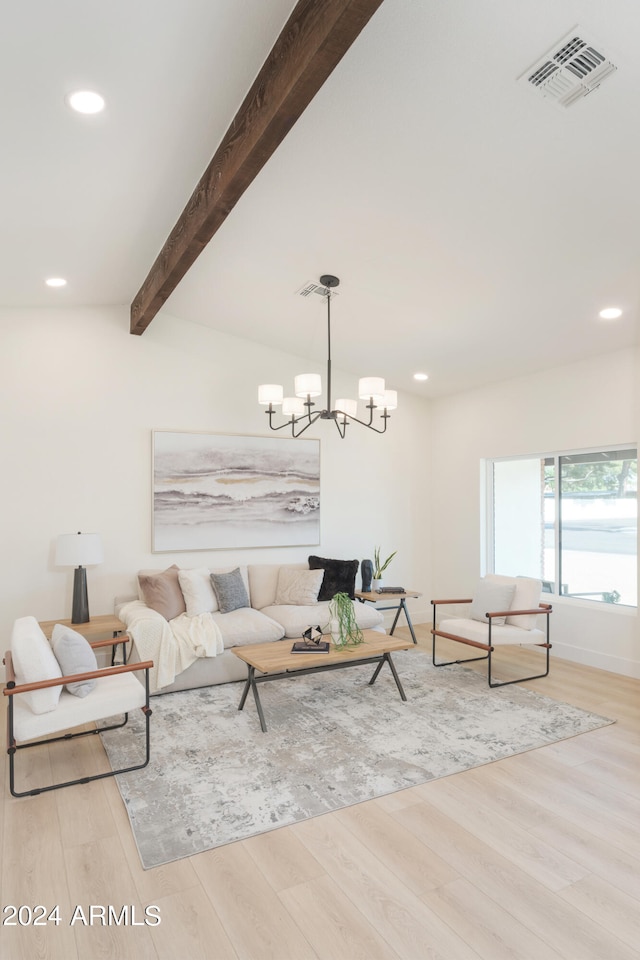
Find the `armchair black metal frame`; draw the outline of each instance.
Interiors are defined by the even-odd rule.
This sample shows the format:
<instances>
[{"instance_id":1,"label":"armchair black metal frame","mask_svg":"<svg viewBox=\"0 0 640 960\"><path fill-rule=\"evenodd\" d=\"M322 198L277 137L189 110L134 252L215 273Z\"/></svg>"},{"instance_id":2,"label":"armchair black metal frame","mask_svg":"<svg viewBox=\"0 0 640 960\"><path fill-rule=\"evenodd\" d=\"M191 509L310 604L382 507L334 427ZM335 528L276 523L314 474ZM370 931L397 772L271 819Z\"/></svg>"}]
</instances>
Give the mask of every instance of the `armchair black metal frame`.
<instances>
[{"instance_id":1,"label":"armchair black metal frame","mask_svg":"<svg viewBox=\"0 0 640 960\"><path fill-rule=\"evenodd\" d=\"M550 667L550 650L552 646L549 640L550 634L550 627L549 618L552 611L552 605L543 603L532 609L489 612L485 614L488 619L488 630L486 643L470 639L437 629L436 620L437 605L471 604L472 598L458 599L430 600L433 608L432 649L432 662L435 667L466 663L481 660L487 660L487 677L489 687L493 688L542 678L548 676ZM539 615L545 615L546 623L546 642L530 644L546 649L545 672L508 681L492 681L492 654L495 649L495 645L492 641L493 618L515 617L534 614ZM470 646L485 651L484 655L463 659L436 662L436 640L438 636ZM500 645L517 645L517 640L510 644L505 643ZM526 645L526 641L522 641L522 645Z\"/></svg>"},{"instance_id":2,"label":"armchair black metal frame","mask_svg":"<svg viewBox=\"0 0 640 960\"><path fill-rule=\"evenodd\" d=\"M150 762L150 718L152 714L149 704L150 693L149 684L149 670L153 665L153 660L130 664L118 665L84 673L20 685L16 684L11 652L6 651L4 661L6 672L6 685L2 693L8 698L7 717L7 751L9 758L10 792L15 797L34 796L41 793L69 786L106 778L143 768ZM15 760L17 751L28 748L98 734L103 731L124 727L128 721L129 713L125 712L121 722L98 728L94 728L52 737L30 740L23 743L17 742L14 733L14 696L31 691L92 679L98 679L117 674L131 673L141 670L145 670L145 703L140 708L146 716L145 758L143 762L119 769L18 792L15 788ZM111 640L90 643L93 648L123 643L123 637L118 637Z\"/></svg>"}]
</instances>

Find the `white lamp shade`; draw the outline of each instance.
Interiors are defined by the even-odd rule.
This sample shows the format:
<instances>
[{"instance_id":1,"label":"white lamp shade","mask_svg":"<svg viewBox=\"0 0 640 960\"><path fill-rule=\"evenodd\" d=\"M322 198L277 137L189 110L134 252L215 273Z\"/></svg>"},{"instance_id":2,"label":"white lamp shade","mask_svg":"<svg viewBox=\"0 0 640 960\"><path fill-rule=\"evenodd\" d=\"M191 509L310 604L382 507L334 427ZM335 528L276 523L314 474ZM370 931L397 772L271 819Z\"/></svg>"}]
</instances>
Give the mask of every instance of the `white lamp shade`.
<instances>
[{"instance_id":1,"label":"white lamp shade","mask_svg":"<svg viewBox=\"0 0 640 960\"><path fill-rule=\"evenodd\" d=\"M278 405L283 402L283 389L282 385L276 384L261 384L258 389L258 400L259 404L269 405L267 404Z\"/></svg>"},{"instance_id":2,"label":"white lamp shade","mask_svg":"<svg viewBox=\"0 0 640 960\"><path fill-rule=\"evenodd\" d=\"M61 566L83 566L100 564L103 560L103 549L100 535L95 533L83 534L78 532L77 534L61 535L57 537L55 564Z\"/></svg>"},{"instance_id":3,"label":"white lamp shade","mask_svg":"<svg viewBox=\"0 0 640 960\"><path fill-rule=\"evenodd\" d=\"M304 374L295 376L294 385L294 389L296 397L317 397L322 393L321 378L319 374Z\"/></svg>"},{"instance_id":4,"label":"white lamp shade","mask_svg":"<svg viewBox=\"0 0 640 960\"><path fill-rule=\"evenodd\" d=\"M283 415L296 417L301 416L305 413L304 399L296 397L287 397L283 399L282 406L282 411Z\"/></svg>"},{"instance_id":5,"label":"white lamp shade","mask_svg":"<svg viewBox=\"0 0 640 960\"><path fill-rule=\"evenodd\" d=\"M370 397L377 403L381 403L384 397L385 389L385 383L384 378L374 377L366 377L359 380L359 398L368 400Z\"/></svg>"},{"instance_id":6,"label":"white lamp shade","mask_svg":"<svg viewBox=\"0 0 640 960\"><path fill-rule=\"evenodd\" d=\"M397 391L389 389L385 389L384 396L381 405L388 411L397 409Z\"/></svg>"},{"instance_id":7,"label":"white lamp shade","mask_svg":"<svg viewBox=\"0 0 640 960\"><path fill-rule=\"evenodd\" d=\"M343 398L336 400L336 409L340 412L352 417L357 417L357 401L355 400Z\"/></svg>"}]
</instances>

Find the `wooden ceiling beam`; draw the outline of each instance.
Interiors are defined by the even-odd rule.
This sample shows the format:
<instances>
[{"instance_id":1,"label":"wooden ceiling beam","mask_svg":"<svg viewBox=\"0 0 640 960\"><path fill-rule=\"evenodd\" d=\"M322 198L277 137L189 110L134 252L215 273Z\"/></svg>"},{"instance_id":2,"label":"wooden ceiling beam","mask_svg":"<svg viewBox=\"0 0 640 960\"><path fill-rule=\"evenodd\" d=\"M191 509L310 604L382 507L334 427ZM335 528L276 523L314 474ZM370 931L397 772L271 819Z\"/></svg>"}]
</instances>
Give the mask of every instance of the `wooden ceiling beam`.
<instances>
[{"instance_id":1,"label":"wooden ceiling beam","mask_svg":"<svg viewBox=\"0 0 640 960\"><path fill-rule=\"evenodd\" d=\"M224 221L244 192L273 153L378 8L384 0L299 0L201 179L171 232L131 306L131 333L141 335Z\"/></svg>"}]
</instances>

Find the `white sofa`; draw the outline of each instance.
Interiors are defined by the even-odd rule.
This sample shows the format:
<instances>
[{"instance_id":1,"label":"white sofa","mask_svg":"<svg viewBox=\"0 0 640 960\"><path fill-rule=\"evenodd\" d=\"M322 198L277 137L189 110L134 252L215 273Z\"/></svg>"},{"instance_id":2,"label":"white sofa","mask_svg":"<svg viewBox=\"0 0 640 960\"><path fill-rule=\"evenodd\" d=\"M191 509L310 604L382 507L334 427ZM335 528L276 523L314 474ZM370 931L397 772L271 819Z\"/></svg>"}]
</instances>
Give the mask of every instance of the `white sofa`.
<instances>
[{"instance_id":1,"label":"white sofa","mask_svg":"<svg viewBox=\"0 0 640 960\"><path fill-rule=\"evenodd\" d=\"M126 625L132 640L129 660L154 659L155 667L150 679L152 693L165 693L245 679L247 667L230 650L235 646L273 641L285 638L298 638L309 625L319 625L325 633L329 633L329 600L305 605L276 603L280 570L309 570L308 563L292 564L257 564L239 567L247 592L250 605L225 614L215 610L196 617L189 617L185 614L169 621L145 604L142 595L116 598L115 612ZM384 633L383 614L374 607L353 601L356 620L360 629L374 629ZM211 573L228 573L232 567L212 568ZM140 571L148 576L159 571Z\"/></svg>"}]
</instances>

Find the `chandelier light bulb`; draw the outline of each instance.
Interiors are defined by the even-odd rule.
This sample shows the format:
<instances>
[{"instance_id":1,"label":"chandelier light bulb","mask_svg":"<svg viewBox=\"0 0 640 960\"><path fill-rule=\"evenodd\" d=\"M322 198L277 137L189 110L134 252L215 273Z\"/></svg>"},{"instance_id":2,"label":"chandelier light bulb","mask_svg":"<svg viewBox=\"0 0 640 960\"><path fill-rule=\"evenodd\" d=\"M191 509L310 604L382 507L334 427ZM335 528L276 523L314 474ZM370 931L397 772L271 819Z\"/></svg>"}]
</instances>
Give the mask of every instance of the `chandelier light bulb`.
<instances>
[{"instance_id":1,"label":"chandelier light bulb","mask_svg":"<svg viewBox=\"0 0 640 960\"><path fill-rule=\"evenodd\" d=\"M258 389L258 404L269 405L267 404L278 405L283 403L283 389L282 385L276 384L261 384Z\"/></svg>"},{"instance_id":2,"label":"chandelier light bulb","mask_svg":"<svg viewBox=\"0 0 640 960\"><path fill-rule=\"evenodd\" d=\"M384 391L384 397L381 404L387 411L391 411L397 409L397 391L389 389Z\"/></svg>"},{"instance_id":3,"label":"chandelier light bulb","mask_svg":"<svg viewBox=\"0 0 640 960\"><path fill-rule=\"evenodd\" d=\"M375 403L382 403L385 391L385 382L383 378L375 377L360 378L358 391L360 399L366 400L373 399Z\"/></svg>"},{"instance_id":4,"label":"chandelier light bulb","mask_svg":"<svg viewBox=\"0 0 640 960\"><path fill-rule=\"evenodd\" d=\"M343 398L336 400L336 410L341 413L345 414L350 417L355 418L357 414L357 401L355 400Z\"/></svg>"},{"instance_id":5,"label":"chandelier light bulb","mask_svg":"<svg viewBox=\"0 0 640 960\"><path fill-rule=\"evenodd\" d=\"M294 390L296 397L306 398L307 396L312 397L320 396L322 392L321 377L317 374L303 374L295 376L294 385Z\"/></svg>"},{"instance_id":6,"label":"chandelier light bulb","mask_svg":"<svg viewBox=\"0 0 640 960\"><path fill-rule=\"evenodd\" d=\"M282 415L296 417L302 416L305 412L304 399L297 397L285 397L282 402Z\"/></svg>"}]
</instances>

